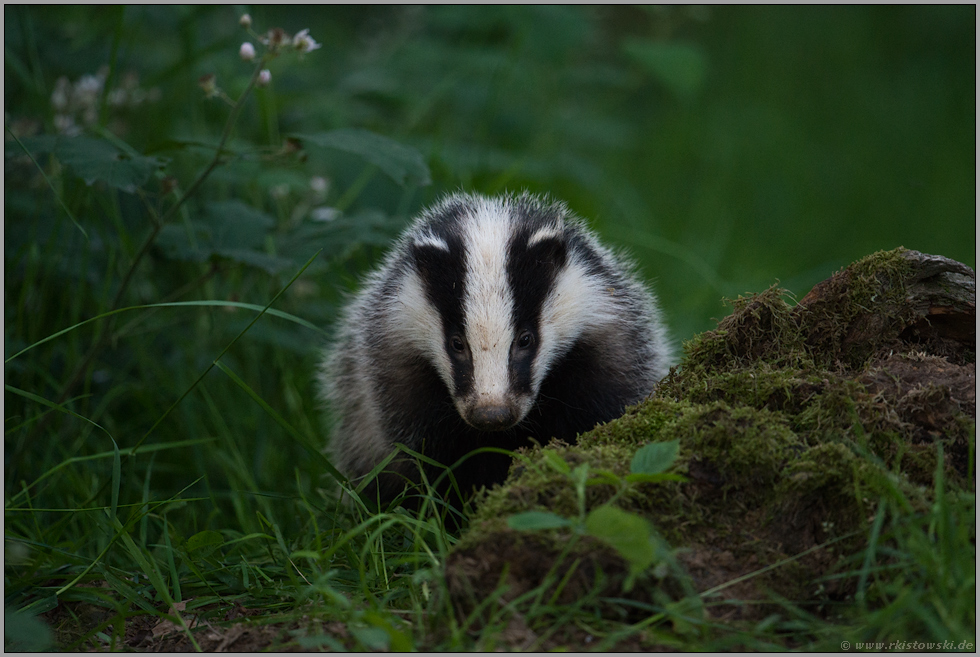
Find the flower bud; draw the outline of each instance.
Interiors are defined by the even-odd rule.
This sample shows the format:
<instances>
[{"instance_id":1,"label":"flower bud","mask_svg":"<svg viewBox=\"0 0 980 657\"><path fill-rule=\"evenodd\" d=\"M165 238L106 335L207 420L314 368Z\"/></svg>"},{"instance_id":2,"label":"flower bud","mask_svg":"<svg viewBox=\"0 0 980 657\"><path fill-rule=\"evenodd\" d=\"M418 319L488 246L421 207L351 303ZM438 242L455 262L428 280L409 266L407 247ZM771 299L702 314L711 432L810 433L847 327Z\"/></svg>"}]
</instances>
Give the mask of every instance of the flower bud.
<instances>
[{"instance_id":1,"label":"flower bud","mask_svg":"<svg viewBox=\"0 0 980 657\"><path fill-rule=\"evenodd\" d=\"M257 86L263 87L268 85L271 81L271 73L268 69L264 69L260 71L258 78L256 82Z\"/></svg>"},{"instance_id":2,"label":"flower bud","mask_svg":"<svg viewBox=\"0 0 980 657\"><path fill-rule=\"evenodd\" d=\"M241 16L239 22L242 27L247 29L251 27L252 23L252 20L249 14L246 13Z\"/></svg>"},{"instance_id":3,"label":"flower bud","mask_svg":"<svg viewBox=\"0 0 980 657\"><path fill-rule=\"evenodd\" d=\"M239 55L242 60L247 62L253 60L256 54L254 46L249 42L244 42L241 46L239 51Z\"/></svg>"},{"instance_id":4,"label":"flower bud","mask_svg":"<svg viewBox=\"0 0 980 657\"><path fill-rule=\"evenodd\" d=\"M199 85L205 93L207 97L212 97L218 94L216 80L216 76L213 74L207 74L200 77L198 83Z\"/></svg>"}]
</instances>

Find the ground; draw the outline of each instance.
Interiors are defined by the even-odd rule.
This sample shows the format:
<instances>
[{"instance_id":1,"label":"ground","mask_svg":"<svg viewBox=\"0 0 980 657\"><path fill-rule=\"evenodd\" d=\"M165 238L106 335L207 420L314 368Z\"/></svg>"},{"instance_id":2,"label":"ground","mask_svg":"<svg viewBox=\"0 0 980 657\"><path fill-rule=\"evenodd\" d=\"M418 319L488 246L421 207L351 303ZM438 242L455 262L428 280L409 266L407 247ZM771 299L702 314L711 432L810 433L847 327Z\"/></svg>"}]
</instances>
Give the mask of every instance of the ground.
<instances>
[{"instance_id":1,"label":"ground","mask_svg":"<svg viewBox=\"0 0 980 657\"><path fill-rule=\"evenodd\" d=\"M735 312L685 345L685 358L645 401L569 444L555 442L519 453L506 483L478 497L469 527L449 554L444 571L448 613L470 628L478 649L659 650L706 645L687 642L719 627L766 628L780 614L834 622L842 606L875 600L874 585L862 585L854 555L861 555L893 508L912 515L932 508L940 492L971 497L975 489L975 276L968 267L946 259L903 249L870 255L822 282L793 306L777 287L733 302ZM311 606L307 614L287 605L280 615L266 603L251 609L247 595L204 604L186 598L177 608L203 651L234 651L372 648L371 637ZM147 651L187 651L194 648L185 632L169 618L133 611L122 628L106 627L99 647ZM103 606L64 602L43 615L61 645L114 615ZM667 472L637 475L636 455L645 445L677 444ZM532 510L560 523L532 531L513 527L514 516ZM447 619L429 619L428 641L438 645ZM875 562L885 568L897 552L883 543ZM730 644L710 644L731 649L757 648L740 635ZM801 638L790 632L774 644L792 648ZM595 529L596 510L606 510L604 530ZM397 649L390 631L378 646ZM975 525L966 540L975 545Z\"/></svg>"}]
</instances>

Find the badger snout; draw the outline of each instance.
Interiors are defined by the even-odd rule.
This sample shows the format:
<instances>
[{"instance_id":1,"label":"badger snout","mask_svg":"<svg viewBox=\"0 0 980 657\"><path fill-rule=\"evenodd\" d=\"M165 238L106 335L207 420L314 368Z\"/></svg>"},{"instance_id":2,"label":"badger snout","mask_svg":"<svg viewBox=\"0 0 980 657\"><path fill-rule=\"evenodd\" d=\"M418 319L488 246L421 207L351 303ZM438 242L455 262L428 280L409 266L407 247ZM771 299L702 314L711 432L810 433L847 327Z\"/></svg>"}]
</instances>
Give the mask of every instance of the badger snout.
<instances>
[{"instance_id":1,"label":"badger snout","mask_svg":"<svg viewBox=\"0 0 980 657\"><path fill-rule=\"evenodd\" d=\"M515 409L506 404L486 404L472 408L464 418L474 428L485 431L500 431L508 429L515 425L520 419Z\"/></svg>"}]
</instances>

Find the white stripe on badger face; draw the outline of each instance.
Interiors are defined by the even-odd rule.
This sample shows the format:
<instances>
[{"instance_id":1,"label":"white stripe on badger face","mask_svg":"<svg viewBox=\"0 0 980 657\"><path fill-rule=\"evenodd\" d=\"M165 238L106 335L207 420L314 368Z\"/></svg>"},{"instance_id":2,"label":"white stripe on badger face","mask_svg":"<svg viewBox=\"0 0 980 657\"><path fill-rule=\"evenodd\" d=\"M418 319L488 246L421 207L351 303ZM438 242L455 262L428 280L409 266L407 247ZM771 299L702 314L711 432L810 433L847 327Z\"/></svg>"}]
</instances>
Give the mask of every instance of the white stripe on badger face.
<instances>
[{"instance_id":1,"label":"white stripe on badger face","mask_svg":"<svg viewBox=\"0 0 980 657\"><path fill-rule=\"evenodd\" d=\"M513 340L513 301L506 268L508 243L512 232L512 223L508 211L499 204L483 200L463 221L464 241L466 245L466 292L464 302L466 337L473 363L475 400L478 405L506 405L510 386L509 371L510 346Z\"/></svg>"},{"instance_id":2,"label":"white stripe on badger face","mask_svg":"<svg viewBox=\"0 0 980 657\"><path fill-rule=\"evenodd\" d=\"M437 310L427 297L423 283L414 270L410 270L404 275L399 293L392 296L388 302L391 306L384 315L391 317L391 325L388 329L397 336L400 342L410 344L416 351L427 355L445 382L450 386L453 379L452 366L445 349L442 319Z\"/></svg>"},{"instance_id":3,"label":"white stripe on badger face","mask_svg":"<svg viewBox=\"0 0 980 657\"><path fill-rule=\"evenodd\" d=\"M451 250L445 240L440 237L430 234L419 235L414 241L415 246L431 246L442 250L448 253Z\"/></svg>"},{"instance_id":4,"label":"white stripe on badger face","mask_svg":"<svg viewBox=\"0 0 980 657\"><path fill-rule=\"evenodd\" d=\"M539 242L547 239L558 238L562 236L562 231L555 227L547 227L539 230L528 239L527 245L529 248Z\"/></svg>"},{"instance_id":5,"label":"white stripe on badger face","mask_svg":"<svg viewBox=\"0 0 980 657\"><path fill-rule=\"evenodd\" d=\"M586 264L573 257L566 267L558 273L551 292L546 298L541 310L538 352L533 365L532 380L534 391L538 389L555 361L565 355L584 332L601 332L618 321L614 298L615 290L607 289L587 273Z\"/></svg>"}]
</instances>

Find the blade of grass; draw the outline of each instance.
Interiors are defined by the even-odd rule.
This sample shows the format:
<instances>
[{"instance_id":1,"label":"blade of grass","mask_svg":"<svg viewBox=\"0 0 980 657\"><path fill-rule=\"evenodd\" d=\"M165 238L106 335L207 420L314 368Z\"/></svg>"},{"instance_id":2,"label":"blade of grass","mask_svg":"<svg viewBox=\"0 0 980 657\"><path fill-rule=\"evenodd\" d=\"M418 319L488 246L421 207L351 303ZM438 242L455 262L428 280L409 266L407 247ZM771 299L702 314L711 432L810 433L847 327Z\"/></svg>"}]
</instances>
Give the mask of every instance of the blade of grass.
<instances>
[{"instance_id":1,"label":"blade of grass","mask_svg":"<svg viewBox=\"0 0 980 657\"><path fill-rule=\"evenodd\" d=\"M88 234L82 226L78 222L46 174L44 170L39 164L31 153L11 130L5 122L5 129L32 161L39 171L55 197L71 221L87 240L89 240Z\"/></svg>"},{"instance_id":2,"label":"blade of grass","mask_svg":"<svg viewBox=\"0 0 980 657\"><path fill-rule=\"evenodd\" d=\"M72 588L78 582L101 561L110 548L122 534L117 529L100 554L78 575L67 584L61 587L55 594L60 595ZM202 479L199 478L179 491L173 496L167 500L157 503L149 512L163 505L177 500L182 493L198 483ZM138 515L131 518L127 523L127 527L139 517ZM115 524L120 526L118 519L116 519Z\"/></svg>"},{"instance_id":3,"label":"blade of grass","mask_svg":"<svg viewBox=\"0 0 980 657\"><path fill-rule=\"evenodd\" d=\"M238 386L244 391L292 437L318 461L337 482L342 484L346 482L346 478L335 468L317 446L312 439L304 435L294 428L234 372L217 359L214 364L223 372Z\"/></svg>"},{"instance_id":4,"label":"blade of grass","mask_svg":"<svg viewBox=\"0 0 980 657\"><path fill-rule=\"evenodd\" d=\"M44 473L23 490L5 503L5 511L13 509L12 505L24 495L26 491L36 486L41 482L66 467L72 464L107 458L114 455L114 451L108 451L86 456L72 457L61 462ZM142 453L154 452L208 442L213 442L216 438L204 438L202 439L192 439L152 445L145 448ZM120 455L131 456L135 451L134 446L120 450ZM92 508L103 508L105 507L80 508L79 510L92 510Z\"/></svg>"},{"instance_id":5,"label":"blade of grass","mask_svg":"<svg viewBox=\"0 0 980 657\"><path fill-rule=\"evenodd\" d=\"M228 351L260 319L279 298L305 271L321 253L322 249L316 252L290 280L234 339L228 344L187 389L157 420L136 444L134 448L140 447L143 443L163 421L203 379Z\"/></svg>"},{"instance_id":6,"label":"blade of grass","mask_svg":"<svg viewBox=\"0 0 980 657\"><path fill-rule=\"evenodd\" d=\"M170 540L168 520L165 513L164 518L163 534L168 560L168 565L171 577L173 588L173 599L179 603L182 599L180 583L174 560L174 551Z\"/></svg>"},{"instance_id":7,"label":"blade of grass","mask_svg":"<svg viewBox=\"0 0 980 657\"><path fill-rule=\"evenodd\" d=\"M113 439L113 459L111 489L111 499L110 520L115 521L117 517L117 511L121 479L121 460L118 446Z\"/></svg>"},{"instance_id":8,"label":"blade of grass","mask_svg":"<svg viewBox=\"0 0 980 657\"><path fill-rule=\"evenodd\" d=\"M214 300L194 300L179 302L167 302L138 305L115 309L77 323L48 336L24 348L7 358L4 362L8 363L34 348L88 324L117 314L134 310L175 307L192 307L196 306L220 308L225 307L239 308L257 311L291 321L326 336L326 331L306 320L286 312L245 302Z\"/></svg>"},{"instance_id":9,"label":"blade of grass","mask_svg":"<svg viewBox=\"0 0 980 657\"><path fill-rule=\"evenodd\" d=\"M103 427L97 423L66 408L61 404L57 404L32 393L14 387L5 383L5 390L41 404L53 410L56 410L80 419L100 429L115 443L111 434Z\"/></svg>"},{"instance_id":10,"label":"blade of grass","mask_svg":"<svg viewBox=\"0 0 980 657\"><path fill-rule=\"evenodd\" d=\"M131 555L149 579L157 593L168 606L170 614L174 616L192 644L196 652L203 652L192 633L181 615L175 608L175 602L171 596L159 571L154 560L144 555L142 550L138 547L129 535L128 531L117 519L113 519L113 523L119 536Z\"/></svg>"},{"instance_id":11,"label":"blade of grass","mask_svg":"<svg viewBox=\"0 0 980 657\"><path fill-rule=\"evenodd\" d=\"M855 595L855 599L862 609L866 610L866 593L868 578L871 572L873 564L880 534L885 519L887 506L886 500L882 498L879 505L871 530L863 564L859 574L858 583L858 589Z\"/></svg>"}]
</instances>

